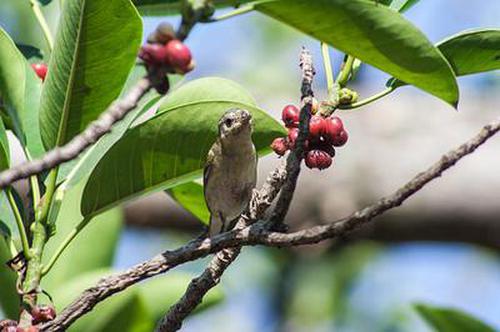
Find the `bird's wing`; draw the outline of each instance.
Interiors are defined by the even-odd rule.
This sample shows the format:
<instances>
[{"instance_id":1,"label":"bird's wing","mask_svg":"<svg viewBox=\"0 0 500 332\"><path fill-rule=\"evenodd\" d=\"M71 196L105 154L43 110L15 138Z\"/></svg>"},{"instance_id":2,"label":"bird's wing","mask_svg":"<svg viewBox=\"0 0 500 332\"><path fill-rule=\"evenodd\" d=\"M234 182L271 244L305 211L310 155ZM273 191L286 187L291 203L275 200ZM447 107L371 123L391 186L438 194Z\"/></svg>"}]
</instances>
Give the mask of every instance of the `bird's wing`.
<instances>
[{"instance_id":1,"label":"bird's wing","mask_svg":"<svg viewBox=\"0 0 500 332\"><path fill-rule=\"evenodd\" d=\"M209 209L208 204L206 197L206 191L211 172L212 171L216 156L221 154L220 148L221 150L219 141L216 141L212 146L207 155L206 161L203 174L203 182L204 194L205 200Z\"/></svg>"}]
</instances>

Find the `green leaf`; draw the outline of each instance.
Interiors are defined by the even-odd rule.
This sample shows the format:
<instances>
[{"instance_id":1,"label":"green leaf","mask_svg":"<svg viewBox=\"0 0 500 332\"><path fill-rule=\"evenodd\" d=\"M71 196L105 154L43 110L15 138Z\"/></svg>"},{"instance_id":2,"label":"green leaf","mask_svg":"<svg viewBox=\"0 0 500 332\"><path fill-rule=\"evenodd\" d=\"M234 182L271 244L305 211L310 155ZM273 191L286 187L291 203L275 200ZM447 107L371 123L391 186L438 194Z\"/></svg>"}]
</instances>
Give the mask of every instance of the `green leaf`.
<instances>
[{"instance_id":1,"label":"green leaf","mask_svg":"<svg viewBox=\"0 0 500 332\"><path fill-rule=\"evenodd\" d=\"M122 228L123 218L123 212L119 209L114 209L95 217L86 227L71 243L63 253L49 274L44 277L43 282L43 287L50 292L53 291L64 282L78 275L97 269L110 267L112 264L116 248ZM58 214L55 223L57 226L57 232L47 244L44 254L44 265L51 258L56 250L72 229L83 219L79 210L84 183L81 183L66 192L58 209ZM57 196L54 199L59 200Z\"/></svg>"},{"instance_id":2,"label":"green leaf","mask_svg":"<svg viewBox=\"0 0 500 332\"><path fill-rule=\"evenodd\" d=\"M2 119L0 117L0 171L9 168L10 160L10 156L8 139L6 134L6 130Z\"/></svg>"},{"instance_id":3,"label":"green leaf","mask_svg":"<svg viewBox=\"0 0 500 332\"><path fill-rule=\"evenodd\" d=\"M454 332L458 331L463 332L495 332L495 329L483 322L461 311L454 309L430 306L425 304L416 304L414 307L423 319L438 332Z\"/></svg>"},{"instance_id":4,"label":"green leaf","mask_svg":"<svg viewBox=\"0 0 500 332\"><path fill-rule=\"evenodd\" d=\"M155 117L129 130L106 154L99 162L90 176L83 195L81 209L83 215L92 215L127 200L149 192L164 190L200 177L204 166L206 156L217 135L217 126L219 118L229 109L237 107L246 109L252 113L254 118L254 131L253 140L259 153L270 152L269 146L274 138L285 135L285 130L280 124L256 106L252 97L240 86L233 82L218 78L205 78L188 83L168 96Z\"/></svg>"},{"instance_id":5,"label":"green leaf","mask_svg":"<svg viewBox=\"0 0 500 332\"><path fill-rule=\"evenodd\" d=\"M437 44L438 47L449 62L453 68L457 76L472 74L500 69L500 29L482 29L478 30L469 30L461 32L446 39Z\"/></svg>"},{"instance_id":6,"label":"green leaf","mask_svg":"<svg viewBox=\"0 0 500 332\"><path fill-rule=\"evenodd\" d=\"M205 202L204 195L203 186L196 182L189 182L174 187L168 190L168 192L175 201L176 201L189 212L194 216L200 220L203 224L208 225L210 218L210 213L207 207Z\"/></svg>"},{"instance_id":7,"label":"green leaf","mask_svg":"<svg viewBox=\"0 0 500 332\"><path fill-rule=\"evenodd\" d=\"M133 2L137 7L141 13L141 14L154 16L171 15L179 14L181 10L182 4L182 0L133 0ZM252 1L254 0L213 0L213 4L218 8L228 7L232 6L235 7Z\"/></svg>"},{"instance_id":8,"label":"green leaf","mask_svg":"<svg viewBox=\"0 0 500 332\"><path fill-rule=\"evenodd\" d=\"M6 194L3 189L0 193L0 237L11 238L17 240L18 238L17 229L14 215L10 205Z\"/></svg>"},{"instance_id":9,"label":"green leaf","mask_svg":"<svg viewBox=\"0 0 500 332\"><path fill-rule=\"evenodd\" d=\"M277 0L260 2L255 5L256 9L311 36L323 41L359 59L427 92L436 96L453 105L458 102L458 88L454 74L450 66L440 52L431 43L424 34L400 14L386 6L376 5L373 1L363 0Z\"/></svg>"},{"instance_id":10,"label":"green leaf","mask_svg":"<svg viewBox=\"0 0 500 332\"><path fill-rule=\"evenodd\" d=\"M129 288L129 289L116 295L97 305L96 309L82 317L69 328L68 332L84 332L88 331L97 332L119 331L124 332L148 332L153 330L154 326L154 322L144 300L137 288ZM66 306L85 289L94 285L98 280L115 272L110 269L100 269L83 274L74 276L69 282L61 283L57 289L52 294L56 305L56 309L60 310Z\"/></svg>"},{"instance_id":11,"label":"green leaf","mask_svg":"<svg viewBox=\"0 0 500 332\"><path fill-rule=\"evenodd\" d=\"M194 276L186 273L178 272L171 272L164 276L154 278L148 281L143 284L139 285L139 291L155 321L159 320L165 314L165 310L175 304L184 293L189 283ZM221 302L224 298L224 294L220 286L217 286L210 290L203 299L203 302L196 309L195 313L197 313Z\"/></svg>"},{"instance_id":12,"label":"green leaf","mask_svg":"<svg viewBox=\"0 0 500 332\"><path fill-rule=\"evenodd\" d=\"M8 114L9 119L12 124L13 130L23 145L26 146L29 152L32 157L39 157L45 152L41 141L38 120L38 116L41 81L34 73L32 69L6 32L0 28L0 94L2 97L3 104Z\"/></svg>"},{"instance_id":13,"label":"green leaf","mask_svg":"<svg viewBox=\"0 0 500 332\"><path fill-rule=\"evenodd\" d=\"M392 5L391 7L399 11L400 12L405 12L419 2L421 0L395 0Z\"/></svg>"},{"instance_id":14,"label":"green leaf","mask_svg":"<svg viewBox=\"0 0 500 332\"><path fill-rule=\"evenodd\" d=\"M141 40L142 28L142 21L130 0L65 0L64 7L48 71L48 75L43 87L40 115L41 134L45 147L49 149L66 143L83 130L91 121L95 120L120 93L131 69L134 65Z\"/></svg>"},{"instance_id":15,"label":"green leaf","mask_svg":"<svg viewBox=\"0 0 500 332\"><path fill-rule=\"evenodd\" d=\"M17 319L19 314L20 301L16 289L16 274L4 263L12 258L10 254L7 240L0 235L0 283L1 287L0 298L0 306L1 310L6 316L6 318Z\"/></svg>"}]
</instances>

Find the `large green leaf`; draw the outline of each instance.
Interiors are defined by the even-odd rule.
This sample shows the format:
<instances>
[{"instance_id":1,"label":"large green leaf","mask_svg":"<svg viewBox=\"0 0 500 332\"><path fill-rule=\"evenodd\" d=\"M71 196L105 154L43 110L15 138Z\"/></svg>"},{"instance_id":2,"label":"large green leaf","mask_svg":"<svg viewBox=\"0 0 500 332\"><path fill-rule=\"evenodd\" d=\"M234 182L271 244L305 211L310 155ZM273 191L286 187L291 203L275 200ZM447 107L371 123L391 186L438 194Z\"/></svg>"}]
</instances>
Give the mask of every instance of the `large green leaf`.
<instances>
[{"instance_id":1,"label":"large green leaf","mask_svg":"<svg viewBox=\"0 0 500 332\"><path fill-rule=\"evenodd\" d=\"M148 15L159 16L162 15L172 15L180 13L182 4L182 0L133 0L133 2L138 8L142 15ZM213 2L216 7L221 7L236 6L253 1L251 0L213 0Z\"/></svg>"},{"instance_id":2,"label":"large green leaf","mask_svg":"<svg viewBox=\"0 0 500 332\"><path fill-rule=\"evenodd\" d=\"M141 40L142 28L142 21L130 0L65 0L64 7L49 67L48 75L43 88L40 115L40 123L43 142L47 149L64 144L79 133L104 110L120 93L130 71L134 64Z\"/></svg>"},{"instance_id":3,"label":"large green leaf","mask_svg":"<svg viewBox=\"0 0 500 332\"><path fill-rule=\"evenodd\" d=\"M458 89L455 76L450 66L436 47L432 45L424 34L400 14L389 8L367 0L277 0L260 2L255 5L256 9L282 22L292 26L349 54L394 76L399 79L434 95L453 105L458 103Z\"/></svg>"},{"instance_id":4,"label":"large green leaf","mask_svg":"<svg viewBox=\"0 0 500 332\"><path fill-rule=\"evenodd\" d=\"M256 147L261 153L269 152L269 145L274 138L285 135L284 128L263 111L256 107L253 98L240 86L228 80L217 78L206 78L188 83L167 97L161 106L156 116L128 131L106 154L100 161L92 173L84 191L81 208L83 215L90 215L106 209L126 200L145 193L167 189L192 180L200 176L205 162L206 155L217 135L217 123L222 114L231 108L240 107L250 111L254 118L254 131L253 140Z\"/></svg>"},{"instance_id":5,"label":"large green leaf","mask_svg":"<svg viewBox=\"0 0 500 332\"><path fill-rule=\"evenodd\" d=\"M489 326L485 323L461 311L455 309L436 307L423 304L416 304L415 308L422 318L438 332L495 332L495 329Z\"/></svg>"},{"instance_id":6,"label":"large green leaf","mask_svg":"<svg viewBox=\"0 0 500 332\"><path fill-rule=\"evenodd\" d=\"M22 144L26 146L31 156L36 157L42 155L44 151L40 136L38 121L38 115L41 84L41 80L35 76L34 72L7 33L0 28L0 93L5 108L14 131Z\"/></svg>"},{"instance_id":7,"label":"large green leaf","mask_svg":"<svg viewBox=\"0 0 500 332\"><path fill-rule=\"evenodd\" d=\"M480 29L478 30L470 30L461 32L446 39L437 44L438 47L449 62L453 68L457 76L465 75L483 72L500 69L500 29Z\"/></svg>"},{"instance_id":8,"label":"large green leaf","mask_svg":"<svg viewBox=\"0 0 500 332\"><path fill-rule=\"evenodd\" d=\"M203 187L202 185L198 183L193 181L173 187L168 192L175 201L176 201L189 212L201 221L203 224L208 225L210 218L210 213L205 203Z\"/></svg>"}]
</instances>

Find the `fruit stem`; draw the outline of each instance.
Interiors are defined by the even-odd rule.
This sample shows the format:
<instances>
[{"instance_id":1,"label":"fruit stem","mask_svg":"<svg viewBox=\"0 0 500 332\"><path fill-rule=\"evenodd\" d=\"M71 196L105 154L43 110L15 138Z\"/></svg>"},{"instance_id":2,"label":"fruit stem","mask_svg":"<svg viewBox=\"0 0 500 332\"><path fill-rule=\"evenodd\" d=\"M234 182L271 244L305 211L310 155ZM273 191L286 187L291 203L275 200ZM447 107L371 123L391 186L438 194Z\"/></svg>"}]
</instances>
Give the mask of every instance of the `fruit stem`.
<instances>
[{"instance_id":1,"label":"fruit stem","mask_svg":"<svg viewBox=\"0 0 500 332\"><path fill-rule=\"evenodd\" d=\"M37 212L35 216L35 222L39 222L45 224L52 201L53 196L56 188L57 182L58 166L50 171L47 179L48 185L47 183L47 188L40 206L37 207Z\"/></svg>"},{"instance_id":2,"label":"fruit stem","mask_svg":"<svg viewBox=\"0 0 500 332\"><path fill-rule=\"evenodd\" d=\"M13 212L20 237L23 251L24 255L28 260L31 255L28 239L23 221L22 217L19 210L12 192L12 188L8 186L5 190L9 203Z\"/></svg>"},{"instance_id":3,"label":"fruit stem","mask_svg":"<svg viewBox=\"0 0 500 332\"><path fill-rule=\"evenodd\" d=\"M254 6L251 4L234 10L216 17L212 18L210 18L201 22L202 23L211 23L218 22L241 15L248 13L254 10Z\"/></svg>"},{"instance_id":4,"label":"fruit stem","mask_svg":"<svg viewBox=\"0 0 500 332\"><path fill-rule=\"evenodd\" d=\"M53 39L47 22L41 10L39 3L35 0L30 0L31 7L36 18L43 32L48 48L50 52L53 50Z\"/></svg>"},{"instance_id":5,"label":"fruit stem","mask_svg":"<svg viewBox=\"0 0 500 332\"><path fill-rule=\"evenodd\" d=\"M328 95L331 97L333 93L337 92L336 91L335 86L334 76L332 68L330 56L328 46L325 42L321 42L321 48L323 61L325 72L327 83Z\"/></svg>"},{"instance_id":6,"label":"fruit stem","mask_svg":"<svg viewBox=\"0 0 500 332\"><path fill-rule=\"evenodd\" d=\"M389 87L382 91L365 99L355 103L347 105L339 105L338 108L341 109L353 109L361 107L371 103L389 94L395 90L395 88L393 87Z\"/></svg>"},{"instance_id":7,"label":"fruit stem","mask_svg":"<svg viewBox=\"0 0 500 332\"><path fill-rule=\"evenodd\" d=\"M344 87L348 81L349 80L355 58L353 56L349 55L348 54L346 61L345 61L337 79L337 83L341 86Z\"/></svg>"},{"instance_id":8,"label":"fruit stem","mask_svg":"<svg viewBox=\"0 0 500 332\"><path fill-rule=\"evenodd\" d=\"M89 217L85 217L67 236L64 240L59 246L54 254L47 264L47 265L43 267L42 272L41 271L42 276L46 275L51 269L54 265L60 256L72 241L89 222L92 219Z\"/></svg>"}]
</instances>

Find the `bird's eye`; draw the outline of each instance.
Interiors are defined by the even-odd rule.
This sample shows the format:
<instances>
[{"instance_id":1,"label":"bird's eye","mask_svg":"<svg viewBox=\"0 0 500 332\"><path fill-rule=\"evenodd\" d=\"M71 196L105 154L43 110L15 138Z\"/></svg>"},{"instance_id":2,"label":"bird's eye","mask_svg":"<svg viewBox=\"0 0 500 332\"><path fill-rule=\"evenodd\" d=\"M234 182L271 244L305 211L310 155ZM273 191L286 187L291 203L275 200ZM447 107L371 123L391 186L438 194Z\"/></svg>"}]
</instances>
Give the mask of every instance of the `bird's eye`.
<instances>
[{"instance_id":1,"label":"bird's eye","mask_svg":"<svg viewBox=\"0 0 500 332\"><path fill-rule=\"evenodd\" d=\"M233 123L233 120L229 118L227 119L226 119L224 123L225 123L226 127L231 127Z\"/></svg>"}]
</instances>

